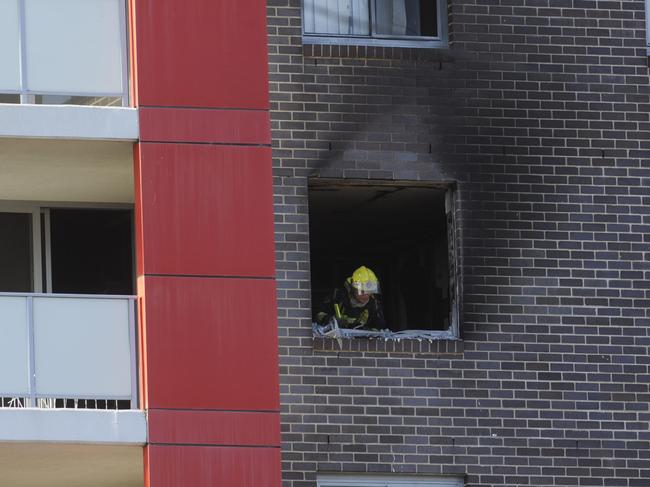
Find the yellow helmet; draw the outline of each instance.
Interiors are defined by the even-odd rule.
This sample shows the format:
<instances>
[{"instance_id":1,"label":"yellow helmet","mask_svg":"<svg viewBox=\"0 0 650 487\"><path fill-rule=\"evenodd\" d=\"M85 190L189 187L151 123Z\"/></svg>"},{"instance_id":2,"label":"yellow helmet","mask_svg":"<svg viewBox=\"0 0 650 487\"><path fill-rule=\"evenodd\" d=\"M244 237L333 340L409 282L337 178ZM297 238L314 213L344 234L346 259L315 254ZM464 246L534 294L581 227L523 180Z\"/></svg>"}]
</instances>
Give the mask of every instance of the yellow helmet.
<instances>
[{"instance_id":1,"label":"yellow helmet","mask_svg":"<svg viewBox=\"0 0 650 487\"><path fill-rule=\"evenodd\" d=\"M354 271L352 275L346 282L360 294L376 294L380 292L379 287L379 282L376 276L372 270L364 266L361 266Z\"/></svg>"}]
</instances>

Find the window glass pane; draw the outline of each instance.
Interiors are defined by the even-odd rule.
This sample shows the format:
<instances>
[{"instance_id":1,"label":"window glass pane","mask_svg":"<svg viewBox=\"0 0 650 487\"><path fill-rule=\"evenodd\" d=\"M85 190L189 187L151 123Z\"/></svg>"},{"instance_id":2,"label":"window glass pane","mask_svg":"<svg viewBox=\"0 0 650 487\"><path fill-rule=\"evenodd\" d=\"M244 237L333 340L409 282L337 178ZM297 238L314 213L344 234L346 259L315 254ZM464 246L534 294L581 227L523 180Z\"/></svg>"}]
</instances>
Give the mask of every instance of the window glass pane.
<instances>
[{"instance_id":1,"label":"window glass pane","mask_svg":"<svg viewBox=\"0 0 650 487\"><path fill-rule=\"evenodd\" d=\"M32 292L32 249L31 214L25 213L0 213L0 292Z\"/></svg>"},{"instance_id":2,"label":"window glass pane","mask_svg":"<svg viewBox=\"0 0 650 487\"><path fill-rule=\"evenodd\" d=\"M16 104L20 103L20 97L19 95L9 94L0 94L0 103L7 103Z\"/></svg>"},{"instance_id":3,"label":"window glass pane","mask_svg":"<svg viewBox=\"0 0 650 487\"><path fill-rule=\"evenodd\" d=\"M123 92L122 81L122 33L120 29L120 11L123 3L119 0L25 0L26 47L27 67L27 87L30 91L56 93L73 93L78 95L119 93Z\"/></svg>"},{"instance_id":4,"label":"window glass pane","mask_svg":"<svg viewBox=\"0 0 650 487\"><path fill-rule=\"evenodd\" d=\"M68 105L102 106L122 106L122 97L117 97L104 96L102 97L84 96L64 95L35 95L34 104Z\"/></svg>"},{"instance_id":5,"label":"window glass pane","mask_svg":"<svg viewBox=\"0 0 650 487\"><path fill-rule=\"evenodd\" d=\"M19 52L19 31L18 0L0 0L0 67L0 90L6 90L17 91L20 89Z\"/></svg>"},{"instance_id":6,"label":"window glass pane","mask_svg":"<svg viewBox=\"0 0 650 487\"><path fill-rule=\"evenodd\" d=\"M375 10L375 23L374 30L377 35L402 36L430 36L432 37L437 35L437 20L436 1L427 0L374 0Z\"/></svg>"},{"instance_id":7,"label":"window glass pane","mask_svg":"<svg viewBox=\"0 0 650 487\"><path fill-rule=\"evenodd\" d=\"M120 294L129 295L133 293L132 236L131 210L55 209L50 210L51 226L52 289L53 293L93 294Z\"/></svg>"},{"instance_id":8,"label":"window glass pane","mask_svg":"<svg viewBox=\"0 0 650 487\"><path fill-rule=\"evenodd\" d=\"M367 0L306 0L304 3L304 29L306 34L360 35L369 35L369 12Z\"/></svg>"}]
</instances>

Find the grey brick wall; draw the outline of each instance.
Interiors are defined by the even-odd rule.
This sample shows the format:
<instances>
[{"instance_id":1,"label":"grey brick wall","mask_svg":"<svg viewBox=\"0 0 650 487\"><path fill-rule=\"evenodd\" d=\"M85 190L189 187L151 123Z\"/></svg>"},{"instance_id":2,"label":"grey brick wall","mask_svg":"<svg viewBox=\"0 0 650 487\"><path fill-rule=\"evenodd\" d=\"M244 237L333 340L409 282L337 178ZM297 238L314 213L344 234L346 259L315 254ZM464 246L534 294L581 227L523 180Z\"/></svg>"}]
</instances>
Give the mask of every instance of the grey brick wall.
<instances>
[{"instance_id":1,"label":"grey brick wall","mask_svg":"<svg viewBox=\"0 0 650 487\"><path fill-rule=\"evenodd\" d=\"M419 50L302 46L299 0L268 0L268 10L275 195L283 447L283 479L286 487L314 487L317 472L381 472L466 475L466 486L650 486L650 311L650 83L646 53L644 0L451 0L449 4L450 49ZM327 351L311 337L307 177L456 181L458 189L458 227L463 288L462 343L426 351L416 344L369 350L365 344L345 352Z\"/></svg>"}]
</instances>

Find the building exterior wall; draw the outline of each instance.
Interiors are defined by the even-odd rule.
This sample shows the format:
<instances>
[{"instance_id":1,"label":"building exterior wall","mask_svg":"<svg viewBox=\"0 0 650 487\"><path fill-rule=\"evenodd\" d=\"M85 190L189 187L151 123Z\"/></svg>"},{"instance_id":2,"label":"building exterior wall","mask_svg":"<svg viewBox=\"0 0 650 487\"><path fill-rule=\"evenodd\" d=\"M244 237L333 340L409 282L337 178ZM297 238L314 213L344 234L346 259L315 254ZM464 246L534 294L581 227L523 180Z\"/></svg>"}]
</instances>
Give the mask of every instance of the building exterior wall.
<instances>
[{"instance_id":1,"label":"building exterior wall","mask_svg":"<svg viewBox=\"0 0 650 487\"><path fill-rule=\"evenodd\" d=\"M145 487L234 485L276 487L280 482L279 419L273 243L271 160L264 1L198 1L189 6L178 0L133 0L132 11L134 101L139 110L140 139L134 148L137 275L141 333L141 406L148 413L148 443L144 450ZM251 296L255 296L255 306L250 305Z\"/></svg>"},{"instance_id":2,"label":"building exterior wall","mask_svg":"<svg viewBox=\"0 0 650 487\"><path fill-rule=\"evenodd\" d=\"M650 486L650 358L650 83L646 50L644 1L512 0L449 0L449 49L431 50L302 45L299 0L268 0L268 9L283 446L283 478L285 487L314 487L317 472L369 472L466 475L467 486L563 485ZM364 340L345 344L342 351L312 338L310 292L307 181L311 177L456 182L457 192L457 233L462 284L461 338L460 342L383 344Z\"/></svg>"}]
</instances>

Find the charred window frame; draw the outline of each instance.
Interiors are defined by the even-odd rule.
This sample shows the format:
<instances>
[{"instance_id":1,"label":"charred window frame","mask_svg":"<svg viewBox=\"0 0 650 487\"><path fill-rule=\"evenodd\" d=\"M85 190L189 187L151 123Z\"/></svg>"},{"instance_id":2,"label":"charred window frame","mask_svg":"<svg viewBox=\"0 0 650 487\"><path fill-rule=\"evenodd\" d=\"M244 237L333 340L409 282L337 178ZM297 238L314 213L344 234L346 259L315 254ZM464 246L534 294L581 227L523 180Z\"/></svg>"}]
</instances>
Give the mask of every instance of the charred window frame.
<instances>
[{"instance_id":1,"label":"charred window frame","mask_svg":"<svg viewBox=\"0 0 650 487\"><path fill-rule=\"evenodd\" d=\"M460 283L458 259L456 190L454 183L446 183L342 180L315 178L309 182L309 203L312 309L315 337L355 338L359 337L396 339L458 339L460 334ZM332 295L335 288L341 289L346 278L360 265L368 266L377 274L382 291L381 298L386 318L387 331L362 329L356 330L342 329L329 336L327 327L319 327L315 320L316 314L324 308L323 301Z\"/></svg>"},{"instance_id":2,"label":"charred window frame","mask_svg":"<svg viewBox=\"0 0 650 487\"><path fill-rule=\"evenodd\" d=\"M447 2L442 0L302 0L303 44L331 44L429 48L447 47Z\"/></svg>"}]
</instances>

